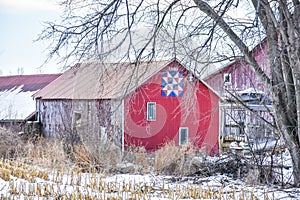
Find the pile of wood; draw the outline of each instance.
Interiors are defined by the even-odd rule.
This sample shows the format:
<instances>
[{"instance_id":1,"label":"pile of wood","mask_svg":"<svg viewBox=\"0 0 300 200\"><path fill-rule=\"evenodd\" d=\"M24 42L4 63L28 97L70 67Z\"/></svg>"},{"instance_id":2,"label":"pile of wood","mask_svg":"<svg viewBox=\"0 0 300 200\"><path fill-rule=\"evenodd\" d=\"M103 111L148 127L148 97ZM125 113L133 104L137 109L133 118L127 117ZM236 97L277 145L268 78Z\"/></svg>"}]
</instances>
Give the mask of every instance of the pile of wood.
<instances>
[{"instance_id":1,"label":"pile of wood","mask_svg":"<svg viewBox=\"0 0 300 200\"><path fill-rule=\"evenodd\" d=\"M218 174L224 174L229 175L235 178L240 178L245 176L249 171L253 167L247 159L237 156L230 156L232 157L227 157L223 158L221 157L217 160L212 161L210 160L204 160L200 158L200 159L196 157L191 160L190 165L190 175L194 176L196 175L197 176L206 177Z\"/></svg>"}]
</instances>

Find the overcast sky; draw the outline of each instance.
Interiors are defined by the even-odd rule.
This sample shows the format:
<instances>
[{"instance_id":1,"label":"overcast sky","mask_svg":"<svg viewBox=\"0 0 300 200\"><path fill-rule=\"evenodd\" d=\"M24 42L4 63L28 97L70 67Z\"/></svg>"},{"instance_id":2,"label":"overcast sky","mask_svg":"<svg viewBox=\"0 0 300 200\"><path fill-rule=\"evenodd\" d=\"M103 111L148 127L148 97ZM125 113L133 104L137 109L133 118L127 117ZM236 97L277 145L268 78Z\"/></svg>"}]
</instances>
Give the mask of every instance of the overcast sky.
<instances>
[{"instance_id":1,"label":"overcast sky","mask_svg":"<svg viewBox=\"0 0 300 200\"><path fill-rule=\"evenodd\" d=\"M23 70L25 74L48 73L55 73L59 72L60 66L54 61L45 65L44 67L40 68L46 58L47 52L45 51L46 45L41 42L32 42L37 38L43 27L43 21L52 21L58 18L60 12L59 7L56 2L56 0L0 0L0 27L1 32L0 43L0 75L9 75L18 74L18 68Z\"/></svg>"}]
</instances>

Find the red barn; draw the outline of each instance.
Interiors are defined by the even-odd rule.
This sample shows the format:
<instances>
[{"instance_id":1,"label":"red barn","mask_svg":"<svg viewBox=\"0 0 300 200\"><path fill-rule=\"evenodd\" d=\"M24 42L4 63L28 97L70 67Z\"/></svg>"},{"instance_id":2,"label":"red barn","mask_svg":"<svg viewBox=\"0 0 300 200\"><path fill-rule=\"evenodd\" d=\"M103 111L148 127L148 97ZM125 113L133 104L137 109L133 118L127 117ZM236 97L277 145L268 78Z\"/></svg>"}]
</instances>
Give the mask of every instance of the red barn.
<instances>
[{"instance_id":1,"label":"red barn","mask_svg":"<svg viewBox=\"0 0 300 200\"><path fill-rule=\"evenodd\" d=\"M159 72L150 78L132 92L125 97L125 141L126 145L141 145L146 147L147 149L152 150L169 141L172 140L179 145L186 143L188 140L200 148L205 147L210 153L214 154L218 152L219 117L218 106L218 96L203 83L197 79L179 63L175 61L162 66Z\"/></svg>"},{"instance_id":2,"label":"red barn","mask_svg":"<svg viewBox=\"0 0 300 200\"><path fill-rule=\"evenodd\" d=\"M217 154L219 146L219 123L218 96L204 83L197 78L176 60L165 62L166 61L146 63L146 62L131 64L126 63L116 64L108 64L98 63L77 65L64 73L56 80L34 95L37 101L40 120L43 125L44 135L49 136L60 135L66 132L85 132L91 136L91 132L99 135L98 139L112 137L124 148L132 145L143 146L150 151L154 150L170 141L174 141L178 145L182 145L188 142L192 143L198 147L203 148L211 154Z\"/></svg>"},{"instance_id":3,"label":"red barn","mask_svg":"<svg viewBox=\"0 0 300 200\"><path fill-rule=\"evenodd\" d=\"M216 91L223 97L229 96L226 90L232 92L236 92L248 89L253 88L267 92L264 87L263 83L259 79L258 77L252 69L246 62L243 58L238 58L233 62L228 64L211 73L211 74L204 78L204 81ZM270 70L269 63L267 56L267 45L263 42L256 47L252 51L255 59L258 63L262 70L269 74L270 74Z\"/></svg>"},{"instance_id":4,"label":"red barn","mask_svg":"<svg viewBox=\"0 0 300 200\"><path fill-rule=\"evenodd\" d=\"M250 141L250 143L255 141L268 140L274 137L274 130L272 126L274 120L271 113L272 109L271 102L269 96L269 88L265 88L263 83L256 74L251 67L247 64L243 58L240 58L217 70L203 80L222 96L221 97L224 101L220 103L220 137L222 144L221 146L227 147L232 141ZM266 74L270 74L269 62L267 56L267 45L263 42L253 49L252 52L255 59L258 63L262 70L266 72Z\"/></svg>"}]
</instances>

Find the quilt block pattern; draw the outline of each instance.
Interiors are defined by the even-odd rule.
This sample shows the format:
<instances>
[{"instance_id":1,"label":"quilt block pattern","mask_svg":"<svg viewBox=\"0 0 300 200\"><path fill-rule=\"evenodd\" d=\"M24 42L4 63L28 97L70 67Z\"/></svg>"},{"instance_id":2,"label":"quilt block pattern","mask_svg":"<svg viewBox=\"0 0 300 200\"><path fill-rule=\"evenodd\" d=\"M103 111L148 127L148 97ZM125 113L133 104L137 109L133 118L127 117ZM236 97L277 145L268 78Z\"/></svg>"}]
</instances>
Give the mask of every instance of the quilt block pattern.
<instances>
[{"instance_id":1,"label":"quilt block pattern","mask_svg":"<svg viewBox=\"0 0 300 200\"><path fill-rule=\"evenodd\" d=\"M162 72L162 96L180 97L184 95L184 72L182 71L165 71L167 72Z\"/></svg>"}]
</instances>

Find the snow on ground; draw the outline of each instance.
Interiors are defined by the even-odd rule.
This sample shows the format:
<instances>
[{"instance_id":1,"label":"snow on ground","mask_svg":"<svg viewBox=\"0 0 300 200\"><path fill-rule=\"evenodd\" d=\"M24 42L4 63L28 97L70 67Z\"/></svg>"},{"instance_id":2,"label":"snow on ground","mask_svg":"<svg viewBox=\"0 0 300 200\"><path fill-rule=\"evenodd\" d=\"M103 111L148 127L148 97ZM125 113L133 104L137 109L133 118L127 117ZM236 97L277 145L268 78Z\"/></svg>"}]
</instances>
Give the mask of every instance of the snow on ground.
<instances>
[{"instance_id":1,"label":"snow on ground","mask_svg":"<svg viewBox=\"0 0 300 200\"><path fill-rule=\"evenodd\" d=\"M208 177L184 177L166 176L150 174L109 174L94 172L84 173L77 169L69 169L53 170L43 169L17 162L2 160L0 163L0 198L21 199L104 199L152 199L156 200L169 199L277 199L282 199L286 200L293 199L300 199L300 188L293 187L284 189L276 186L258 185L247 185L244 181L220 174ZM283 172L290 177L291 170L290 168ZM290 160L284 160L285 164L290 164Z\"/></svg>"},{"instance_id":2,"label":"snow on ground","mask_svg":"<svg viewBox=\"0 0 300 200\"><path fill-rule=\"evenodd\" d=\"M274 187L262 186L248 186L241 181L232 179L228 177L220 175L206 178L192 178L184 177L176 179L177 178L166 176L156 176L148 174L144 175L120 174L107 176L99 175L103 181L99 183L98 189L91 186L92 182L87 181L81 185L66 183L52 185L50 181L36 179L34 185L21 179L13 179L14 187L10 182L0 179L0 197L17 197L17 199L24 199L29 196L34 196L34 199L54 199L58 196L64 196L68 199L73 197L73 199L79 198L80 194L86 194L97 199L157 199L286 199L299 199L300 195L300 188L296 188L282 189ZM15 189L14 195L9 196L12 192L12 187L19 188L19 192ZM69 179L68 175L63 175L65 180ZM44 194L46 190L46 186L49 194Z\"/></svg>"}]
</instances>

